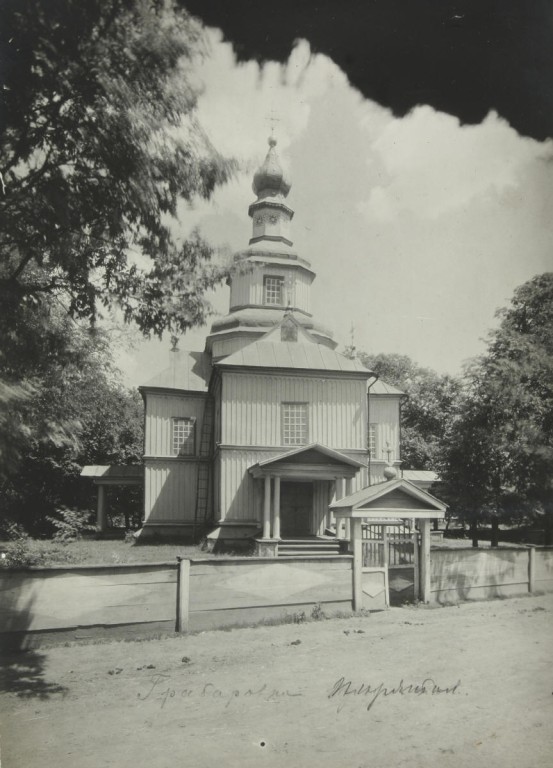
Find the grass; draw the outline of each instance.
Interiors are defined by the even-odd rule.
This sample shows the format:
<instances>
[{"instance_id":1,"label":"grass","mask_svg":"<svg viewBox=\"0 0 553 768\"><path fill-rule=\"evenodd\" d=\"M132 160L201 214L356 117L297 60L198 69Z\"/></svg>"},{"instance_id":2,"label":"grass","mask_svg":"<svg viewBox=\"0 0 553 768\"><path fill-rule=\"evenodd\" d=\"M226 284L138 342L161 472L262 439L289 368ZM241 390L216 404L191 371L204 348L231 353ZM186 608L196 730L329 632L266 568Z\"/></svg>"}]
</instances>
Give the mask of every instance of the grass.
<instances>
[{"instance_id":1,"label":"grass","mask_svg":"<svg viewBox=\"0 0 553 768\"><path fill-rule=\"evenodd\" d=\"M170 543L134 544L126 541L110 540L80 540L66 543L44 540L27 539L24 543L24 564L45 567L60 565L99 565L132 564L175 561L177 557L184 558L203 559L222 556L201 550L198 546ZM6 552L9 557L11 551L21 546L20 542L7 542L0 545L0 551ZM243 552L232 556L244 556Z\"/></svg>"}]
</instances>

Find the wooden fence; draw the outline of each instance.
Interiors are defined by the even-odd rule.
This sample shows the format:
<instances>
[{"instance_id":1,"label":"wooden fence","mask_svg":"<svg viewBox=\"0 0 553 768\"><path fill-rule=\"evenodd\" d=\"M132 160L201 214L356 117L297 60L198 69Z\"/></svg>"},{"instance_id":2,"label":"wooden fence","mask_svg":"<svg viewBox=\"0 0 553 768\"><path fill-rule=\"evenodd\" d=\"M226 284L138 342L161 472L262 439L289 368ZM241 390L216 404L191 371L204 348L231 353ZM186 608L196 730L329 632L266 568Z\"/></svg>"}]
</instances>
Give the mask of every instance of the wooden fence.
<instances>
[{"instance_id":1,"label":"wooden fence","mask_svg":"<svg viewBox=\"0 0 553 768\"><path fill-rule=\"evenodd\" d=\"M98 629L125 627L125 634L131 633L134 629L142 631L173 631L175 624L175 610L177 590L177 562L156 564L38 568L0 572L0 644L17 644L18 638L23 640L26 636L55 631L67 633L74 640L101 634Z\"/></svg>"},{"instance_id":2,"label":"wooden fence","mask_svg":"<svg viewBox=\"0 0 553 768\"><path fill-rule=\"evenodd\" d=\"M0 571L0 645L33 645L46 633L63 633L70 639L81 639L105 634L127 636L134 634L144 636L153 632L199 630L260 622L264 620L297 619L348 612L352 609L353 587L353 556L321 557L313 556L281 559L253 558L216 558L156 564L42 568L14 571ZM488 549L433 549L431 555L431 599L439 603L553 591L553 547ZM380 611L387 603L388 570L377 566L361 566L361 608ZM390 586L405 591L409 586L406 567L390 567Z\"/></svg>"},{"instance_id":3,"label":"wooden fence","mask_svg":"<svg viewBox=\"0 0 553 768\"><path fill-rule=\"evenodd\" d=\"M542 547L514 548L503 547L484 549L469 548L463 549L433 549L431 553L431 600L440 603L449 603L475 599L488 599L496 597L505 597L530 593L553 591L553 548Z\"/></svg>"},{"instance_id":4,"label":"wooden fence","mask_svg":"<svg viewBox=\"0 0 553 768\"><path fill-rule=\"evenodd\" d=\"M179 574L179 599L177 609L177 626L180 631L198 630L253 623L265 620L288 619L299 621L322 612L327 615L352 611L352 580L353 558L349 556L323 557L307 556L302 558L273 559L261 558L218 558L202 560L181 561Z\"/></svg>"}]
</instances>

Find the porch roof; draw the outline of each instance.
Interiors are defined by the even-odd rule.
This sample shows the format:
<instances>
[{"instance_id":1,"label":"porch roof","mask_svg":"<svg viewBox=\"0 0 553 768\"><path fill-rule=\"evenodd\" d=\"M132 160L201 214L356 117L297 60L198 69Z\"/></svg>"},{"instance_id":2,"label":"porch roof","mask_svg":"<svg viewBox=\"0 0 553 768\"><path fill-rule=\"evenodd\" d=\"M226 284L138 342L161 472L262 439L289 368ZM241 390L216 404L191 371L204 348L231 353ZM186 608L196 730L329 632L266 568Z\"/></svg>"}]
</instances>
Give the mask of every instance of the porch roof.
<instances>
[{"instance_id":1,"label":"porch roof","mask_svg":"<svg viewBox=\"0 0 553 768\"><path fill-rule=\"evenodd\" d=\"M330 509L340 516L357 518L378 519L396 518L407 519L428 518L432 519L444 517L447 505L409 481L400 478L392 481L388 481L364 488L331 504Z\"/></svg>"},{"instance_id":2,"label":"porch roof","mask_svg":"<svg viewBox=\"0 0 553 768\"><path fill-rule=\"evenodd\" d=\"M144 467L141 465L88 465L83 467L80 476L92 478L94 483L100 485L106 484L117 485L138 485L143 483L144 477Z\"/></svg>"},{"instance_id":3,"label":"porch roof","mask_svg":"<svg viewBox=\"0 0 553 768\"><path fill-rule=\"evenodd\" d=\"M262 477L268 475L278 475L283 477L309 479L331 479L347 477L353 477L359 469L366 466L363 462L352 458L336 450L316 443L286 451L278 455L257 463L249 467L249 472L255 477Z\"/></svg>"}]
</instances>

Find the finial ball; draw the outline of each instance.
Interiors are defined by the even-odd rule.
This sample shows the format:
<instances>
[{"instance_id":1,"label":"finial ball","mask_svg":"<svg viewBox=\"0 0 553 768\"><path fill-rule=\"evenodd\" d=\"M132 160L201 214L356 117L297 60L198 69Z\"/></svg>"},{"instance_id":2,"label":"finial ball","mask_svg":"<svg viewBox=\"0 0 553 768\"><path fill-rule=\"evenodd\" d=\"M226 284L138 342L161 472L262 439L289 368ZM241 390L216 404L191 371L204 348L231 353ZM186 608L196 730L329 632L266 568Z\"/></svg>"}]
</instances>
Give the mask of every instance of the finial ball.
<instances>
[{"instance_id":1,"label":"finial ball","mask_svg":"<svg viewBox=\"0 0 553 768\"><path fill-rule=\"evenodd\" d=\"M272 136L271 135L268 139L268 143L271 148L277 145L277 140Z\"/></svg>"}]
</instances>

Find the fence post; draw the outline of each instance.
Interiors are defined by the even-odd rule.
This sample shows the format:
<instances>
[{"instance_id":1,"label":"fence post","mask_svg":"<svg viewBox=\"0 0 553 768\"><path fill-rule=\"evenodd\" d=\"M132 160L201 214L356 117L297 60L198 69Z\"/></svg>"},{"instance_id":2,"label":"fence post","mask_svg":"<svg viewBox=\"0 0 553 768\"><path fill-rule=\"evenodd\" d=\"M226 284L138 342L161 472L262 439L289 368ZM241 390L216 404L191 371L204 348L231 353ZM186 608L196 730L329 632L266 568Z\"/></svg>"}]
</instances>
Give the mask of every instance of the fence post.
<instances>
[{"instance_id":1,"label":"fence post","mask_svg":"<svg viewBox=\"0 0 553 768\"><path fill-rule=\"evenodd\" d=\"M350 522L350 527L353 546L353 608L354 612L360 611L363 607L362 588L363 549L362 536L361 518L353 518Z\"/></svg>"},{"instance_id":2,"label":"fence post","mask_svg":"<svg viewBox=\"0 0 553 768\"><path fill-rule=\"evenodd\" d=\"M426 519L420 519L421 537L420 564L420 576L419 587L421 600L425 603L429 603L431 598L431 584L430 561L430 520Z\"/></svg>"},{"instance_id":3,"label":"fence post","mask_svg":"<svg viewBox=\"0 0 553 768\"><path fill-rule=\"evenodd\" d=\"M528 587L529 593L533 593L535 590L535 550L533 546L530 546L528 552L529 552L528 571Z\"/></svg>"},{"instance_id":4,"label":"fence post","mask_svg":"<svg viewBox=\"0 0 553 768\"><path fill-rule=\"evenodd\" d=\"M419 533L417 529L413 527L412 539L413 543L413 554L414 576L414 600L417 601L420 599L420 570Z\"/></svg>"},{"instance_id":5,"label":"fence post","mask_svg":"<svg viewBox=\"0 0 553 768\"><path fill-rule=\"evenodd\" d=\"M177 558L178 562L177 583L176 627L175 632L187 632L189 628L189 609L190 587L190 561Z\"/></svg>"}]
</instances>

